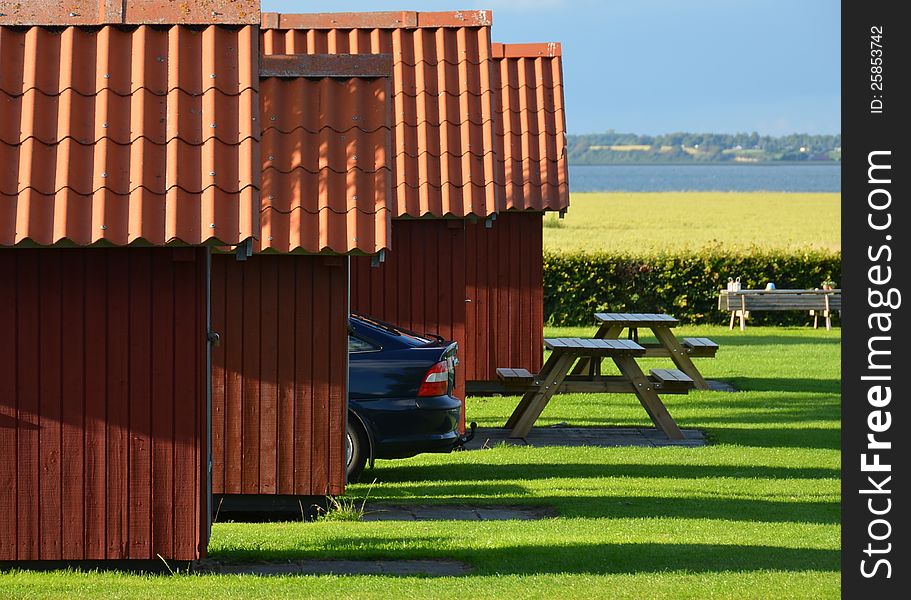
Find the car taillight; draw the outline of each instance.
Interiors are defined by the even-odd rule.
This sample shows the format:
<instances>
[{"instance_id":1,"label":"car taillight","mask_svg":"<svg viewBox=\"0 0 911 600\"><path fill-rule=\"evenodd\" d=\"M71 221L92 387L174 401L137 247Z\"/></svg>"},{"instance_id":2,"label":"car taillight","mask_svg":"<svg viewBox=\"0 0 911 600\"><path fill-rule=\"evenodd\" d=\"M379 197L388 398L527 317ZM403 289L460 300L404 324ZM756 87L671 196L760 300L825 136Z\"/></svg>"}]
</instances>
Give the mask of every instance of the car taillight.
<instances>
[{"instance_id":1,"label":"car taillight","mask_svg":"<svg viewBox=\"0 0 911 600\"><path fill-rule=\"evenodd\" d=\"M428 370L418 391L418 397L441 396L447 393L449 385L449 366L447 361L442 361L435 364Z\"/></svg>"}]
</instances>

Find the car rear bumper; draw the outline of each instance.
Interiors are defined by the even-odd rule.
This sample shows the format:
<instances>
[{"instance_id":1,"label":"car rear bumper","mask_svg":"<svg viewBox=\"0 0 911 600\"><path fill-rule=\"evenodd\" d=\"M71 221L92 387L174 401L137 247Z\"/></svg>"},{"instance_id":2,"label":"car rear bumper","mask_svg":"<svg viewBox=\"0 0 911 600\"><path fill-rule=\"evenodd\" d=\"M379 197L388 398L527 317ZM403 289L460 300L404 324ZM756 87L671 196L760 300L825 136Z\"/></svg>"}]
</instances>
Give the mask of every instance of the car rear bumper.
<instances>
[{"instance_id":1,"label":"car rear bumper","mask_svg":"<svg viewBox=\"0 0 911 600\"><path fill-rule=\"evenodd\" d=\"M427 452L449 452L460 440L459 423L462 405L458 398L447 396L399 399L385 399L351 401L350 406L370 427L375 446L374 456L381 459L404 458Z\"/></svg>"}]
</instances>

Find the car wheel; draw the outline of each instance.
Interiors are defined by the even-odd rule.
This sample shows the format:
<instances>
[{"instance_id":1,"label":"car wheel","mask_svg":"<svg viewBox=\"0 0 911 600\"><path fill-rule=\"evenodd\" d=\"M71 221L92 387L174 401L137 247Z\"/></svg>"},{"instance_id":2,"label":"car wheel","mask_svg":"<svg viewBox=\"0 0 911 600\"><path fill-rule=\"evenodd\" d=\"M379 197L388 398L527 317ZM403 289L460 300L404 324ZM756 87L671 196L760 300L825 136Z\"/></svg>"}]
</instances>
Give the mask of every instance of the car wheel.
<instances>
[{"instance_id":1,"label":"car wheel","mask_svg":"<svg viewBox=\"0 0 911 600\"><path fill-rule=\"evenodd\" d=\"M367 437L360 423L353 417L349 415L346 431L346 456L347 482L358 482L366 465L369 451Z\"/></svg>"}]
</instances>

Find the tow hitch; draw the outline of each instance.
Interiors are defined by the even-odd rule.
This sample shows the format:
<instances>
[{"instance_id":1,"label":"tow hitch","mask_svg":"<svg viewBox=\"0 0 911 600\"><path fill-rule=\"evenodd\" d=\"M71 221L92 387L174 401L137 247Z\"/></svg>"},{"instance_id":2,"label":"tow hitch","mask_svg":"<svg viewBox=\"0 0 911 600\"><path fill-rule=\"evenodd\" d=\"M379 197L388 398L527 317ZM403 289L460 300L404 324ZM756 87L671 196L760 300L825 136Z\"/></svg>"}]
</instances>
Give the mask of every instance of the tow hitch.
<instances>
[{"instance_id":1,"label":"tow hitch","mask_svg":"<svg viewBox=\"0 0 911 600\"><path fill-rule=\"evenodd\" d=\"M452 450L463 450L465 444L471 441L474 437L476 432L477 426L476 422L472 421L469 426L470 432L459 437L459 438L455 443Z\"/></svg>"}]
</instances>

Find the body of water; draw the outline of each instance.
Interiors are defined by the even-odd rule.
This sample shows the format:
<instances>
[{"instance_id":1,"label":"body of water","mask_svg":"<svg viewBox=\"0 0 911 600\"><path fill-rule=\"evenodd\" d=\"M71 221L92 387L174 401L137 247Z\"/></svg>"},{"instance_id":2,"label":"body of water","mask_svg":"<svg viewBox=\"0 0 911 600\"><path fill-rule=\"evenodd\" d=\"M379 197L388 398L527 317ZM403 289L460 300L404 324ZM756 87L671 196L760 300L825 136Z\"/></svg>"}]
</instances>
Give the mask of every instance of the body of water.
<instances>
[{"instance_id":1,"label":"body of water","mask_svg":"<svg viewBox=\"0 0 911 600\"><path fill-rule=\"evenodd\" d=\"M640 192L685 191L769 191L792 192L840 192L841 174L840 165L619 165L569 166L571 192L598 192L617 191Z\"/></svg>"}]
</instances>

